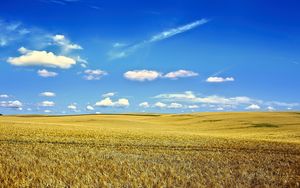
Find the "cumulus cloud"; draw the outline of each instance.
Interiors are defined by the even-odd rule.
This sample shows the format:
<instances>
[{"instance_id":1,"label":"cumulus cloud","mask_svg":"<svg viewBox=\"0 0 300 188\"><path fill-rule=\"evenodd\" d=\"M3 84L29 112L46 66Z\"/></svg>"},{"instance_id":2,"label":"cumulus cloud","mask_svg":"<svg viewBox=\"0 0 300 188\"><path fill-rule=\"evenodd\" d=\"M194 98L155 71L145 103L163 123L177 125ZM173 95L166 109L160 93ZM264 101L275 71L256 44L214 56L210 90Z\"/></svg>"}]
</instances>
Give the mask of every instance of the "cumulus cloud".
<instances>
[{"instance_id":1,"label":"cumulus cloud","mask_svg":"<svg viewBox=\"0 0 300 188\"><path fill-rule=\"evenodd\" d=\"M113 101L108 97L100 101L96 102L95 106L102 107L128 107L130 104L128 100L129 99L123 98L121 98L116 101Z\"/></svg>"},{"instance_id":2,"label":"cumulus cloud","mask_svg":"<svg viewBox=\"0 0 300 188\"><path fill-rule=\"evenodd\" d=\"M21 102L17 100L13 101L1 101L0 103L0 107L11 108L22 110L22 106L23 106L22 102Z\"/></svg>"},{"instance_id":3,"label":"cumulus cloud","mask_svg":"<svg viewBox=\"0 0 300 188\"><path fill-rule=\"evenodd\" d=\"M87 80L98 80L102 78L104 76L108 74L107 72L99 69L91 70L92 69L88 69L84 71L85 76L84 74L83 78Z\"/></svg>"},{"instance_id":4,"label":"cumulus cloud","mask_svg":"<svg viewBox=\"0 0 300 188\"><path fill-rule=\"evenodd\" d=\"M156 79L160 77L161 75L162 74L156 71L150 70L134 70L132 71L128 71L124 73L124 77L129 80L138 81L151 81Z\"/></svg>"},{"instance_id":5,"label":"cumulus cloud","mask_svg":"<svg viewBox=\"0 0 300 188\"><path fill-rule=\"evenodd\" d=\"M47 78L48 77L55 77L59 74L58 73L49 71L45 69L41 69L43 70L38 70L37 73L39 76Z\"/></svg>"},{"instance_id":6,"label":"cumulus cloud","mask_svg":"<svg viewBox=\"0 0 300 188\"><path fill-rule=\"evenodd\" d=\"M151 39L143 40L143 41L130 46L126 48L121 51L113 51L108 54L110 59L118 59L126 57L131 54L135 52L135 51L148 45L152 43L158 42L174 36L185 32L195 28L208 22L208 20L206 19L200 19L188 24L170 29L159 33L149 38Z\"/></svg>"},{"instance_id":7,"label":"cumulus cloud","mask_svg":"<svg viewBox=\"0 0 300 188\"><path fill-rule=\"evenodd\" d=\"M207 78L206 82L215 83L227 82L231 82L235 80L234 79L233 77L225 77L227 78L219 77L211 77Z\"/></svg>"},{"instance_id":8,"label":"cumulus cloud","mask_svg":"<svg viewBox=\"0 0 300 188\"><path fill-rule=\"evenodd\" d=\"M200 107L197 105L188 105L187 108L191 109L195 109Z\"/></svg>"},{"instance_id":9,"label":"cumulus cloud","mask_svg":"<svg viewBox=\"0 0 300 188\"><path fill-rule=\"evenodd\" d=\"M38 104L38 105L42 107L51 107L55 106L55 103L52 101L44 101Z\"/></svg>"},{"instance_id":10,"label":"cumulus cloud","mask_svg":"<svg viewBox=\"0 0 300 188\"><path fill-rule=\"evenodd\" d=\"M0 98L8 98L10 97L6 94L0 94Z\"/></svg>"},{"instance_id":11,"label":"cumulus cloud","mask_svg":"<svg viewBox=\"0 0 300 188\"><path fill-rule=\"evenodd\" d=\"M54 97L57 95L53 92L43 92L39 94L41 95L39 96L48 97Z\"/></svg>"},{"instance_id":12,"label":"cumulus cloud","mask_svg":"<svg viewBox=\"0 0 300 188\"><path fill-rule=\"evenodd\" d=\"M255 104L252 104L248 106L244 109L249 110L258 110L262 108L260 106Z\"/></svg>"},{"instance_id":13,"label":"cumulus cloud","mask_svg":"<svg viewBox=\"0 0 300 188\"><path fill-rule=\"evenodd\" d=\"M114 106L119 107L128 107L130 105L128 99L124 98L120 98L122 99L118 99L115 103L114 101Z\"/></svg>"},{"instance_id":14,"label":"cumulus cloud","mask_svg":"<svg viewBox=\"0 0 300 188\"><path fill-rule=\"evenodd\" d=\"M96 102L95 106L104 107L112 107L114 103L112 101L109 97L106 98L100 101Z\"/></svg>"},{"instance_id":15,"label":"cumulus cloud","mask_svg":"<svg viewBox=\"0 0 300 188\"><path fill-rule=\"evenodd\" d=\"M74 111L78 110L77 109L77 108L76 104L71 104L67 106L68 109Z\"/></svg>"},{"instance_id":16,"label":"cumulus cloud","mask_svg":"<svg viewBox=\"0 0 300 188\"><path fill-rule=\"evenodd\" d=\"M25 54L31 51L29 50L22 46L22 48L21 46L18 50L21 54Z\"/></svg>"},{"instance_id":17,"label":"cumulus cloud","mask_svg":"<svg viewBox=\"0 0 300 188\"><path fill-rule=\"evenodd\" d=\"M193 77L198 76L198 73L192 72L194 71L184 70L177 70L179 71L170 72L164 75L164 78L175 79L187 77Z\"/></svg>"},{"instance_id":18,"label":"cumulus cloud","mask_svg":"<svg viewBox=\"0 0 300 188\"><path fill-rule=\"evenodd\" d=\"M110 93L106 93L101 96L105 98L108 97L112 97L116 95L116 93L114 92L108 92Z\"/></svg>"},{"instance_id":19,"label":"cumulus cloud","mask_svg":"<svg viewBox=\"0 0 300 188\"><path fill-rule=\"evenodd\" d=\"M66 56L56 55L54 53L45 51L34 51L28 50L24 48L25 49L20 49L18 50L22 52L22 55L18 57L8 57L7 62L13 65L18 66L43 66L57 68L67 69L76 64L75 60L71 58Z\"/></svg>"},{"instance_id":20,"label":"cumulus cloud","mask_svg":"<svg viewBox=\"0 0 300 188\"><path fill-rule=\"evenodd\" d=\"M198 76L198 73L192 72L194 71L184 70L180 70L172 72L170 72L164 75L161 73L157 71L153 70L147 70L143 69L145 70L138 70L128 71L124 73L124 77L127 79L135 81L152 81L159 78L163 78L174 79L174 80L179 78L190 77Z\"/></svg>"},{"instance_id":21,"label":"cumulus cloud","mask_svg":"<svg viewBox=\"0 0 300 188\"><path fill-rule=\"evenodd\" d=\"M176 109L183 108L183 105L178 103L172 103L166 107L168 107L168 108L172 109Z\"/></svg>"},{"instance_id":22,"label":"cumulus cloud","mask_svg":"<svg viewBox=\"0 0 300 188\"><path fill-rule=\"evenodd\" d=\"M90 105L87 105L86 108L86 110L91 111L95 110L94 109L94 107Z\"/></svg>"},{"instance_id":23,"label":"cumulus cloud","mask_svg":"<svg viewBox=\"0 0 300 188\"><path fill-rule=\"evenodd\" d=\"M69 39L67 39L64 35L58 34L51 37L51 40L52 38L54 44L60 46L63 50L64 52L68 52L72 50L79 50L83 49L80 45L73 43L71 43Z\"/></svg>"},{"instance_id":24,"label":"cumulus cloud","mask_svg":"<svg viewBox=\"0 0 300 188\"><path fill-rule=\"evenodd\" d=\"M225 109L223 107L219 107L215 110L219 111L223 111Z\"/></svg>"},{"instance_id":25,"label":"cumulus cloud","mask_svg":"<svg viewBox=\"0 0 300 188\"><path fill-rule=\"evenodd\" d=\"M143 102L139 104L139 106L145 108L149 108L150 106L148 102Z\"/></svg>"},{"instance_id":26,"label":"cumulus cloud","mask_svg":"<svg viewBox=\"0 0 300 188\"><path fill-rule=\"evenodd\" d=\"M51 113L51 110L44 110L44 113Z\"/></svg>"},{"instance_id":27,"label":"cumulus cloud","mask_svg":"<svg viewBox=\"0 0 300 188\"><path fill-rule=\"evenodd\" d=\"M162 108L166 108L167 106L167 104L160 102L156 102L154 105L154 107Z\"/></svg>"}]
</instances>

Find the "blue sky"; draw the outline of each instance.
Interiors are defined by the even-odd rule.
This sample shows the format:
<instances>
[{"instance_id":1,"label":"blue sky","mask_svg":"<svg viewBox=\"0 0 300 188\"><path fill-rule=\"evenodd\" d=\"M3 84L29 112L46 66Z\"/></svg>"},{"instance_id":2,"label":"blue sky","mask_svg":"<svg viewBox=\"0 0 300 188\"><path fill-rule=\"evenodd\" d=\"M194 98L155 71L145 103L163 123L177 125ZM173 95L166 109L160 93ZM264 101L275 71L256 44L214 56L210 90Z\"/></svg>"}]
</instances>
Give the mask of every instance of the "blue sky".
<instances>
[{"instance_id":1,"label":"blue sky","mask_svg":"<svg viewBox=\"0 0 300 188\"><path fill-rule=\"evenodd\" d=\"M114 0L3 0L0 4L0 114L57 114L145 112L182 113L208 111L284 111L300 109L300 73L300 56L299 52L300 34L300 2L291 0L278 2L253 0L237 1L166 0L162 1Z\"/></svg>"}]
</instances>

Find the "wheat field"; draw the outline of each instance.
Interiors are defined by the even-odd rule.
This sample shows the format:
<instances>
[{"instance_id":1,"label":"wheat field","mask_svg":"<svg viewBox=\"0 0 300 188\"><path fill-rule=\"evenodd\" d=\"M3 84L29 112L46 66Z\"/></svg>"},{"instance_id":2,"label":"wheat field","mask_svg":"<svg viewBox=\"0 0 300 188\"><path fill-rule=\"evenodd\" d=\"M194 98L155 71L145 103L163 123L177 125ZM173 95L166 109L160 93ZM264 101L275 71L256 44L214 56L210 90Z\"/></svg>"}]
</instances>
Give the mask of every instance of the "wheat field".
<instances>
[{"instance_id":1,"label":"wheat field","mask_svg":"<svg viewBox=\"0 0 300 188\"><path fill-rule=\"evenodd\" d=\"M242 112L230 113L221 113L167 114L115 114L64 116L41 116L37 115L11 116L0 116L0 187L300 187L300 112Z\"/></svg>"}]
</instances>

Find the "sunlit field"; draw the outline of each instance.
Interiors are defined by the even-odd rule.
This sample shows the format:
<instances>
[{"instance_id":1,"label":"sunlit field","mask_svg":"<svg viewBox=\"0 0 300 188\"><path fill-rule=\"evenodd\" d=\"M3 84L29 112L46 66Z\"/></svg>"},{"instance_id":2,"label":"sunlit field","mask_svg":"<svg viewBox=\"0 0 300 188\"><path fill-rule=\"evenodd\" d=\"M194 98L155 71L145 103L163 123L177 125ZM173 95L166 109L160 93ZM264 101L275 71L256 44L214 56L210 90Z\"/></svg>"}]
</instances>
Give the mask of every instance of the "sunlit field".
<instances>
[{"instance_id":1,"label":"sunlit field","mask_svg":"<svg viewBox=\"0 0 300 188\"><path fill-rule=\"evenodd\" d=\"M300 113L292 112L262 112L244 113L201 113L177 115L173 114L142 114L61 116L0 116L0 187L162 187L300 187Z\"/></svg>"}]
</instances>

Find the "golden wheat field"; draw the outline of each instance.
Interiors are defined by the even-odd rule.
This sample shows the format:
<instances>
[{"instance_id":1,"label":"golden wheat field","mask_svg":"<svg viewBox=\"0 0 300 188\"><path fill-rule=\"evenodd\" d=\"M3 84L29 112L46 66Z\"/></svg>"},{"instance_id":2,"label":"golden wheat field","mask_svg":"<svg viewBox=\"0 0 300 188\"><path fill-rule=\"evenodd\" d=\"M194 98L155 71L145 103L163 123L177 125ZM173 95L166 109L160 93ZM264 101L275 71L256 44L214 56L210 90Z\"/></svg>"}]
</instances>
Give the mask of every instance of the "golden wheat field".
<instances>
[{"instance_id":1,"label":"golden wheat field","mask_svg":"<svg viewBox=\"0 0 300 188\"><path fill-rule=\"evenodd\" d=\"M110 114L96 115L66 116L0 116L0 187L300 187L300 113L294 112L251 112L229 113L168 114L126 114L114 115Z\"/></svg>"}]
</instances>

